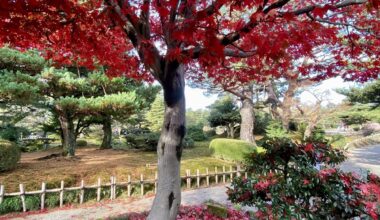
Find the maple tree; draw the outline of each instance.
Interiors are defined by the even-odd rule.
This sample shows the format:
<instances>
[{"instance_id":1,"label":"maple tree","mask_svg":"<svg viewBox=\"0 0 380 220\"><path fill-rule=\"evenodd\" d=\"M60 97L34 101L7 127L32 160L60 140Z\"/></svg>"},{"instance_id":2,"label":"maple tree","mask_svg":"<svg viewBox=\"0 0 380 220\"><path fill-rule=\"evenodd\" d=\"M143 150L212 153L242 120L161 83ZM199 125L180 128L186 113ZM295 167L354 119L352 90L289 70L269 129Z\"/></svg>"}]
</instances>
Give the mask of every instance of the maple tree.
<instances>
[{"instance_id":1,"label":"maple tree","mask_svg":"<svg viewBox=\"0 0 380 220\"><path fill-rule=\"evenodd\" d=\"M317 56L312 52L317 48L323 48L330 56L331 68L323 69L324 73L321 77L333 74L336 69L340 70L342 77L346 79L364 81L378 76L380 60L376 59L380 51L379 33L380 29L378 12L379 0L214 0L166 0L140 0L89 0L85 1L67 0L14 0L0 2L0 43L7 43L19 49L36 48L58 65L68 65L74 62L89 68L99 65L106 66L109 75L127 75L138 79L157 80L163 87L166 109L161 137L157 147L158 159L158 190L148 219L175 219L181 199L179 169L182 150L181 143L185 134L185 99L184 95L185 71L191 68L197 68L194 74L187 74L188 79L203 80L205 73L216 82L226 79L232 82L259 80L268 75L278 76L282 74L281 70L291 65L294 60ZM313 71L320 71L320 66L315 64L307 67L301 67L297 70L306 75ZM248 68L232 69L228 68L243 60ZM268 64L263 60L273 60L279 68L262 68Z\"/></svg>"}]
</instances>

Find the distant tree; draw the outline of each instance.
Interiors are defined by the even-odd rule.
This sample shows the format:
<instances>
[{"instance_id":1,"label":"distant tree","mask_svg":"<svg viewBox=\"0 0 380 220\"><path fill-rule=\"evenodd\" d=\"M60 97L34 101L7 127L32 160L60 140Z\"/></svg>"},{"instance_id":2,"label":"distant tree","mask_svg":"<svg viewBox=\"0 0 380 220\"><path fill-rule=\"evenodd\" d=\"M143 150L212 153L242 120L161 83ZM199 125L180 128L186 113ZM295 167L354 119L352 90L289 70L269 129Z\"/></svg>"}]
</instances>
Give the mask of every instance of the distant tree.
<instances>
[{"instance_id":1,"label":"distant tree","mask_svg":"<svg viewBox=\"0 0 380 220\"><path fill-rule=\"evenodd\" d=\"M346 96L348 101L351 103L360 103L364 104L371 103L378 105L380 105L380 79L375 81L367 84L362 87L357 87L346 89L341 89L335 90L339 93Z\"/></svg>"},{"instance_id":2,"label":"distant tree","mask_svg":"<svg viewBox=\"0 0 380 220\"><path fill-rule=\"evenodd\" d=\"M32 76L28 73L15 72L3 69L0 75L0 96L2 100L15 104L22 104L43 105L51 110L57 117L60 125L62 142L65 152L70 156L75 156L76 139L83 127L88 125L83 123L86 116L91 115L99 116L105 113L110 114L117 112L126 116L132 114L137 107L135 92L107 94L101 96L97 94L97 88L86 79L68 71L51 68L43 71L42 73ZM126 87L118 82L119 86ZM113 81L121 80L113 78Z\"/></svg>"},{"instance_id":3,"label":"distant tree","mask_svg":"<svg viewBox=\"0 0 380 220\"><path fill-rule=\"evenodd\" d=\"M207 119L210 113L207 109L199 109L197 110L187 109L186 114L187 125L189 126L194 125L199 125L204 126L208 124L208 123Z\"/></svg>"},{"instance_id":4,"label":"distant tree","mask_svg":"<svg viewBox=\"0 0 380 220\"><path fill-rule=\"evenodd\" d=\"M227 130L228 137L233 138L235 137L235 133L239 126L240 118L239 109L237 105L235 104L233 99L229 96L225 96L215 102L211 105L209 106L210 112L210 116L209 114L208 120L211 127L224 126L228 129Z\"/></svg>"},{"instance_id":5,"label":"distant tree","mask_svg":"<svg viewBox=\"0 0 380 220\"><path fill-rule=\"evenodd\" d=\"M158 132L161 131L162 125L163 124L165 108L163 100L164 99L162 94L158 94L156 98L152 104L150 109L146 114L147 127L152 131L154 132Z\"/></svg>"}]
</instances>

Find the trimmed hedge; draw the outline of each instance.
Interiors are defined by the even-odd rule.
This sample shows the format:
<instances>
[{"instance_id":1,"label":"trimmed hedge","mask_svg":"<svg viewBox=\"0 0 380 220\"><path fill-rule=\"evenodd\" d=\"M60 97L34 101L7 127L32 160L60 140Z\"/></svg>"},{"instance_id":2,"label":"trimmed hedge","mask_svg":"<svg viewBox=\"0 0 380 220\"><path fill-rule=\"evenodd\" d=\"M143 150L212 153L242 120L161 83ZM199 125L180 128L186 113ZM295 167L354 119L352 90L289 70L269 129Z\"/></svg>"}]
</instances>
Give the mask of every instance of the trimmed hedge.
<instances>
[{"instance_id":1,"label":"trimmed hedge","mask_svg":"<svg viewBox=\"0 0 380 220\"><path fill-rule=\"evenodd\" d=\"M15 168L19 160L21 155L20 150L16 144L8 141L2 140L0 140L0 172L11 170Z\"/></svg>"},{"instance_id":2,"label":"trimmed hedge","mask_svg":"<svg viewBox=\"0 0 380 220\"><path fill-rule=\"evenodd\" d=\"M240 162L244 161L245 155L247 154L255 151L262 152L265 150L261 147L257 147L251 143L240 140L222 138L218 138L213 140L212 140L209 147L212 151L212 155L215 157L222 159L231 161Z\"/></svg>"},{"instance_id":3,"label":"trimmed hedge","mask_svg":"<svg viewBox=\"0 0 380 220\"><path fill-rule=\"evenodd\" d=\"M88 145L87 141L85 140L78 140L76 141L77 147L84 147Z\"/></svg>"}]
</instances>

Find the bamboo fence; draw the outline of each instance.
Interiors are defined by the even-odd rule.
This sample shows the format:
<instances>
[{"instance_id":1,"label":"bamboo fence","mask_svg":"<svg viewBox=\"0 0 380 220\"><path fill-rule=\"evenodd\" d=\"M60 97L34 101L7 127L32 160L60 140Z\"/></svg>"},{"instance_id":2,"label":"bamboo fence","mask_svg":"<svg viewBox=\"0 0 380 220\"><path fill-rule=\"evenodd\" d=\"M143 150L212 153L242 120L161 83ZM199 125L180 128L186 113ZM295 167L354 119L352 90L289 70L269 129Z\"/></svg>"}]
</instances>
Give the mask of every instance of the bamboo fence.
<instances>
[{"instance_id":1,"label":"bamboo fence","mask_svg":"<svg viewBox=\"0 0 380 220\"><path fill-rule=\"evenodd\" d=\"M109 182L103 184L100 178L98 178L97 183L93 185L85 185L85 183L82 179L80 186L72 187L65 187L64 181L61 181L60 188L47 189L45 181L41 185L41 190L31 191L25 191L25 188L23 184L19 184L19 192L15 192L9 193L5 192L5 188L4 185L0 185L0 206L6 197L19 197L21 201L23 213L27 211L25 199L27 195L39 195L41 204L40 205L41 210L45 209L46 194L51 193L55 193L59 195L59 207L64 207L64 192L79 191L79 202L80 204L84 203L85 197L85 191L89 189L96 190L96 198L97 202L101 201L102 190L109 189L110 194L109 199L112 200L116 199L117 195L116 190L118 188L126 192L128 197L132 196L133 187L140 186L140 190L139 194L142 198L146 194L145 189L147 184L153 185L153 192L157 193L157 186L158 176L156 171L154 179L145 179L143 174L140 175L140 180L132 181L130 174L126 182L117 182L117 178L115 176L111 176ZM225 166L222 167L222 172L218 172L218 167L215 167L215 172L210 173L208 168L205 169L206 173L201 174L198 168L193 176L188 168L186 171L186 176L181 176L181 180L185 181L185 185L187 189L203 187L208 187L213 183L209 180L214 176L214 184L225 183L227 182L227 176L231 182L233 178L237 176L241 176L243 172L246 178L248 173L243 171L239 165L235 166L230 166L228 172ZM201 185L201 179L205 179L205 184Z\"/></svg>"}]
</instances>

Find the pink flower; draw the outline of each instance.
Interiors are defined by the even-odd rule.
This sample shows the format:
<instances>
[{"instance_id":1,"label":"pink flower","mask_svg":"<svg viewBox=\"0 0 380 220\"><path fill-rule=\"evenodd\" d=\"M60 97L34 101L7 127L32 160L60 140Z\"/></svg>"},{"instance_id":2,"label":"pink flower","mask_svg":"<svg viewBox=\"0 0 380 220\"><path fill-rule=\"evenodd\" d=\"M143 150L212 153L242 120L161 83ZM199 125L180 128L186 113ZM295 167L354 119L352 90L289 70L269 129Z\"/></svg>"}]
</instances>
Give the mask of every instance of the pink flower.
<instances>
[{"instance_id":1,"label":"pink flower","mask_svg":"<svg viewBox=\"0 0 380 220\"><path fill-rule=\"evenodd\" d=\"M325 179L335 173L336 173L336 169L335 168L332 168L328 169L323 169L319 171L319 175L321 179Z\"/></svg>"},{"instance_id":2,"label":"pink flower","mask_svg":"<svg viewBox=\"0 0 380 220\"><path fill-rule=\"evenodd\" d=\"M259 191L263 191L267 189L271 184L270 181L266 180L262 181L260 181L256 184L254 186L255 189Z\"/></svg>"},{"instance_id":3,"label":"pink flower","mask_svg":"<svg viewBox=\"0 0 380 220\"><path fill-rule=\"evenodd\" d=\"M363 184L359 186L360 191L361 189L362 194L367 196L369 195L373 195L377 197L380 202L380 186L377 185L372 183L367 183L369 184Z\"/></svg>"},{"instance_id":4,"label":"pink flower","mask_svg":"<svg viewBox=\"0 0 380 220\"><path fill-rule=\"evenodd\" d=\"M378 219L379 213L377 211L377 203L375 202L365 202L365 207L368 215L372 217L370 218L377 219Z\"/></svg>"},{"instance_id":5,"label":"pink flower","mask_svg":"<svg viewBox=\"0 0 380 220\"><path fill-rule=\"evenodd\" d=\"M303 182L304 185L306 185L310 184L310 181L306 179L304 179Z\"/></svg>"}]
</instances>

